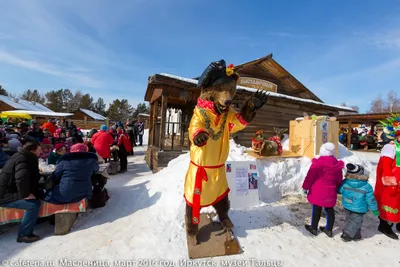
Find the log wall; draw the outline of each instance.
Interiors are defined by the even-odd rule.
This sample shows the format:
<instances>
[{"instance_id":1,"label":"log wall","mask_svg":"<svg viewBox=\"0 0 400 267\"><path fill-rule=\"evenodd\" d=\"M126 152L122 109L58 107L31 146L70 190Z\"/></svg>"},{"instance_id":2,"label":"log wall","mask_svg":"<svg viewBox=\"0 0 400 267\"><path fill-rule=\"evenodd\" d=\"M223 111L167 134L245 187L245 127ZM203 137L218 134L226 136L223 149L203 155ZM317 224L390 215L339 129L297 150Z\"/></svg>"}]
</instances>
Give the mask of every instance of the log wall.
<instances>
[{"instance_id":1,"label":"log wall","mask_svg":"<svg viewBox=\"0 0 400 267\"><path fill-rule=\"evenodd\" d=\"M243 130L233 135L235 141L241 145L248 147L251 147L251 140L257 130L263 130L266 136L271 137L275 135L274 128L289 128L290 121L303 116L305 111L310 115L314 114L317 115L327 115L332 113L337 116L338 112L322 106L316 108L315 105L311 106L304 104L293 103L289 100L286 99L270 98L266 104L260 109L252 122ZM240 108L250 96L250 94L244 92L236 94L234 104Z\"/></svg>"}]
</instances>

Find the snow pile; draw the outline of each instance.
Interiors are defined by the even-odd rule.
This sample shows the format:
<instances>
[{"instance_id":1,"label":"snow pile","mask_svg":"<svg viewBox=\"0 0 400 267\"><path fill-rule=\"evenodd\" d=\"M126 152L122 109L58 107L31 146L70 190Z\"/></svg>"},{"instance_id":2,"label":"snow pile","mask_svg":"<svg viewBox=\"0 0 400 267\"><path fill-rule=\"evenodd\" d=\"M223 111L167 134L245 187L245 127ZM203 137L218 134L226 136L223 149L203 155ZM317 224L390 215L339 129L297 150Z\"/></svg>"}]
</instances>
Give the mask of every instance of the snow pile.
<instances>
[{"instance_id":1,"label":"snow pile","mask_svg":"<svg viewBox=\"0 0 400 267\"><path fill-rule=\"evenodd\" d=\"M248 155L245 151L250 149L234 143L234 140L230 140L230 153L227 161L257 161L258 167L260 171L259 194L261 202L270 203L275 202L281 199L285 195L296 193L298 193L301 188L303 182L311 165L311 161L308 157L294 158L284 158L256 159ZM365 157L358 155L356 155L340 144L338 145L339 154L338 158L342 160L347 164L348 163L358 164L364 167L365 170L369 172L372 184L374 183L375 171L370 161ZM288 150L289 146L289 136L285 133L282 142L283 150Z\"/></svg>"}]
</instances>

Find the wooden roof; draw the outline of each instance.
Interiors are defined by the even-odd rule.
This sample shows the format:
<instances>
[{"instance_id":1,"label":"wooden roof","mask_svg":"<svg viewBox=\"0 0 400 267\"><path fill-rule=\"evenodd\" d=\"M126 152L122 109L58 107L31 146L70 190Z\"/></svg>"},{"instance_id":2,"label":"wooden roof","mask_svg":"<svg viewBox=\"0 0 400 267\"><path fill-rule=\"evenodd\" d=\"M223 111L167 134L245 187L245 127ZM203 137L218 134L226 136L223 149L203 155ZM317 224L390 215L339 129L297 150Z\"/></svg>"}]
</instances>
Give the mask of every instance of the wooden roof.
<instances>
[{"instance_id":1,"label":"wooden roof","mask_svg":"<svg viewBox=\"0 0 400 267\"><path fill-rule=\"evenodd\" d=\"M239 74L239 75L244 76L258 78L263 80L267 80L278 85L278 89L277 93L293 96L305 99L309 99L314 100L320 102L324 102L319 98L306 87L299 81L277 62L273 58L272 52L271 54L261 58L245 63L236 66L235 69ZM196 77L197 80L200 77Z\"/></svg>"},{"instance_id":2,"label":"wooden roof","mask_svg":"<svg viewBox=\"0 0 400 267\"><path fill-rule=\"evenodd\" d=\"M193 103L195 104L200 93L200 89L196 88L197 80L166 74L157 74L150 77L148 86L144 100L151 103L160 98L163 93L170 99L168 102L173 105L178 105L183 102L178 98L185 98L185 103ZM269 98L287 102L297 103L303 105L315 108L322 108L334 111L349 111L350 108L326 104L322 102L310 99L306 99L293 96L289 96L284 94L269 92ZM256 89L239 86L237 88L237 92L242 92L253 93Z\"/></svg>"},{"instance_id":3,"label":"wooden roof","mask_svg":"<svg viewBox=\"0 0 400 267\"><path fill-rule=\"evenodd\" d=\"M337 116L337 120L342 124L346 124L350 121L354 124L365 124L372 123L377 124L391 116L391 113L371 113L367 114L353 114L341 115Z\"/></svg>"}]
</instances>

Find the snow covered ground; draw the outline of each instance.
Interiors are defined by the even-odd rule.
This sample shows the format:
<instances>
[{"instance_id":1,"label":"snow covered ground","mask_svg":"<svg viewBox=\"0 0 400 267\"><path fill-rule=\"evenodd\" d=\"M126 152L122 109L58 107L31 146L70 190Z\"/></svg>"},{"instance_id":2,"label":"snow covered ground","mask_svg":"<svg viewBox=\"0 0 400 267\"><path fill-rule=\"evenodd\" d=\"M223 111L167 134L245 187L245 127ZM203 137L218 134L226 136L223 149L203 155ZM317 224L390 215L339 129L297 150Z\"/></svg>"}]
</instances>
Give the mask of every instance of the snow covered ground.
<instances>
[{"instance_id":1,"label":"snow covered ground","mask_svg":"<svg viewBox=\"0 0 400 267\"><path fill-rule=\"evenodd\" d=\"M52 236L53 228L46 223L38 225L36 233L42 236L44 240L31 244L19 244L15 242L17 226L3 227L0 234L0 259L10 261L22 259L29 260L47 260L59 262L60 259L77 260L103 260L111 264L116 260L133 260L137 259L170 260L178 267L180 260L188 259L184 221L184 207L183 192L184 178L189 162L188 153L170 161L169 167L156 174L150 172L144 161L145 147L135 149L136 156L129 158L128 172L113 176L107 185L111 198L106 207L89 212L80 217L72 232L65 236ZM369 214L365 215L362 233L364 239L358 242L345 243L341 241L340 236L344 221L344 214L340 205L336 209L335 237L331 239L322 234L312 237L304 228L304 223L309 221L311 213L310 207L305 198L296 193L309 167L309 159L291 159L287 162L279 160L259 163L266 167L260 179L263 179L263 187L271 190L260 195L266 203L254 208L243 210L232 210L230 214L235 226L235 232L243 249L243 254L233 256L209 259L217 263L221 260L229 260L234 264L239 264L238 260L248 260L283 261L284 266L384 266L392 267L399 265L398 242L390 240L377 231L378 219ZM373 153L352 153L343 148L340 156L343 160L361 164L371 172L371 184L375 181L374 170L380 154ZM251 160L244 152L242 147L232 145L230 159L243 160ZM320 224L324 226L325 222L322 217ZM160 267L164 265L156 261ZM270 186L271 181L276 184Z\"/></svg>"}]
</instances>

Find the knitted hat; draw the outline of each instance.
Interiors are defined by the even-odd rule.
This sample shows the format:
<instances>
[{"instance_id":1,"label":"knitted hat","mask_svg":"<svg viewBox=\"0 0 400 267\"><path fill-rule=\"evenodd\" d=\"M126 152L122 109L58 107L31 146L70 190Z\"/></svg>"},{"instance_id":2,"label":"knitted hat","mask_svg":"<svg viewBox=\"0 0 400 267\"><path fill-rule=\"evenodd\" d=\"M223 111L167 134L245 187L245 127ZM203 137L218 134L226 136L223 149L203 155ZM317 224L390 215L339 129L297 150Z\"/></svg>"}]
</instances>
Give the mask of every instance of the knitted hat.
<instances>
[{"instance_id":1,"label":"knitted hat","mask_svg":"<svg viewBox=\"0 0 400 267\"><path fill-rule=\"evenodd\" d=\"M63 143L57 143L55 146L55 150L57 151L64 147L66 148L65 144Z\"/></svg>"},{"instance_id":2,"label":"knitted hat","mask_svg":"<svg viewBox=\"0 0 400 267\"><path fill-rule=\"evenodd\" d=\"M50 140L48 138L44 138L42 141L42 144L47 145L51 144Z\"/></svg>"},{"instance_id":3,"label":"knitted hat","mask_svg":"<svg viewBox=\"0 0 400 267\"><path fill-rule=\"evenodd\" d=\"M84 144L82 143L78 143L74 145L73 145L70 150L71 153L78 152L86 152L88 151L88 147Z\"/></svg>"},{"instance_id":4,"label":"knitted hat","mask_svg":"<svg viewBox=\"0 0 400 267\"><path fill-rule=\"evenodd\" d=\"M357 164L348 163L346 166L347 172L347 173L352 174L358 174L363 175L364 173L364 168L361 166Z\"/></svg>"},{"instance_id":5,"label":"knitted hat","mask_svg":"<svg viewBox=\"0 0 400 267\"><path fill-rule=\"evenodd\" d=\"M239 75L234 72L234 67L231 63L227 69L225 60L219 60L221 61L212 62L204 71L200 77L198 81L197 88L206 88L227 83L235 82L239 79Z\"/></svg>"},{"instance_id":6,"label":"knitted hat","mask_svg":"<svg viewBox=\"0 0 400 267\"><path fill-rule=\"evenodd\" d=\"M101 125L100 130L105 131L109 130L107 129L109 128L105 125Z\"/></svg>"},{"instance_id":7,"label":"knitted hat","mask_svg":"<svg viewBox=\"0 0 400 267\"><path fill-rule=\"evenodd\" d=\"M335 145L332 143L328 142L326 143L321 146L319 155L322 156L333 156L335 151Z\"/></svg>"},{"instance_id":8,"label":"knitted hat","mask_svg":"<svg viewBox=\"0 0 400 267\"><path fill-rule=\"evenodd\" d=\"M346 175L345 175L347 179L368 180L368 176L365 173L364 169L361 165L349 163L347 164L346 165Z\"/></svg>"}]
</instances>

